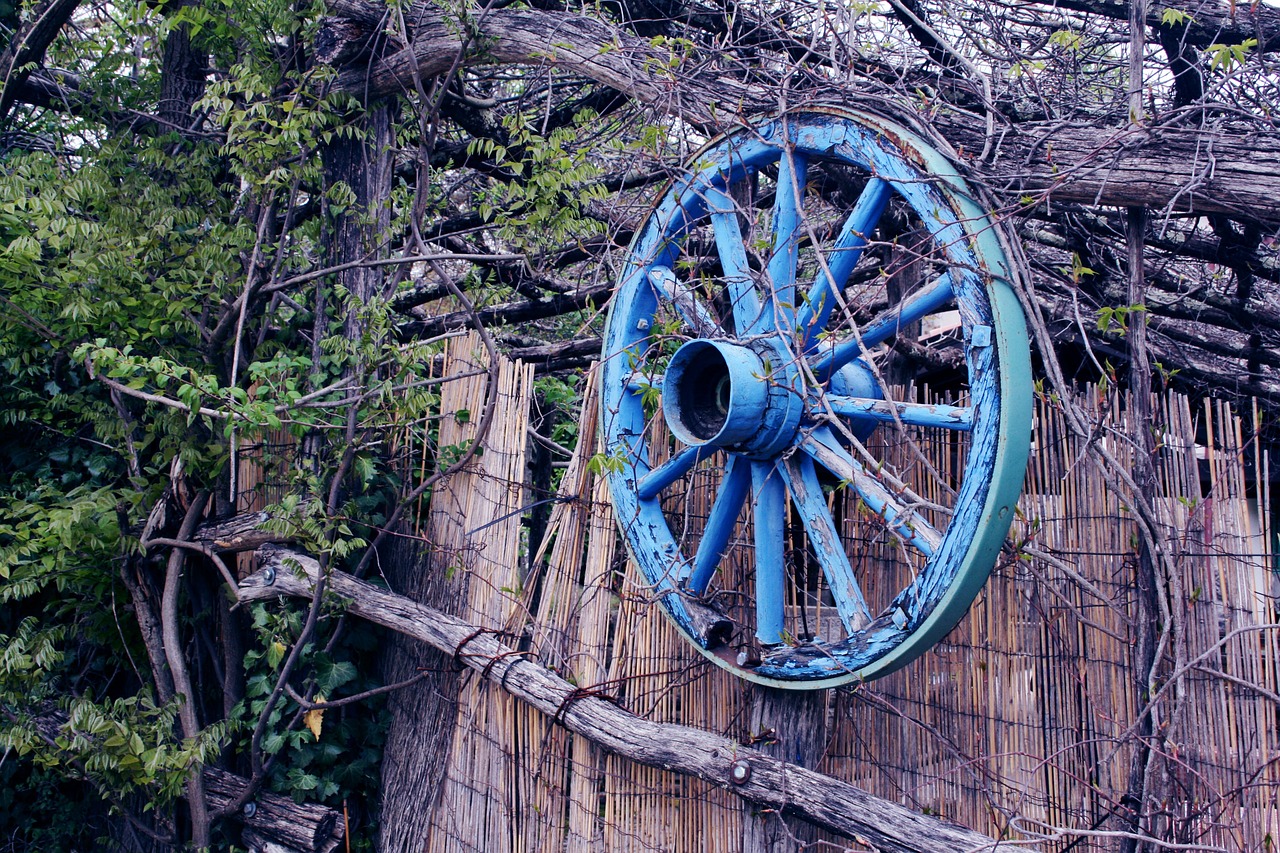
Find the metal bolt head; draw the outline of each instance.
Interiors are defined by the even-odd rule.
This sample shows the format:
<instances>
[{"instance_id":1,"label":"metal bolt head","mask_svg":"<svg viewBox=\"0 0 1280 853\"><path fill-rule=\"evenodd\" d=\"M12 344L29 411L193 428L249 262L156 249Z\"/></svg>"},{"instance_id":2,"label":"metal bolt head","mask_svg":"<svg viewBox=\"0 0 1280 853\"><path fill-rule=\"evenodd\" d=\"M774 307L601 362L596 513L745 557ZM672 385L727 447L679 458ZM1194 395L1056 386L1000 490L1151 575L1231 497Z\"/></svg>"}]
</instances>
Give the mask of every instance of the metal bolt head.
<instances>
[{"instance_id":1,"label":"metal bolt head","mask_svg":"<svg viewBox=\"0 0 1280 853\"><path fill-rule=\"evenodd\" d=\"M242 813L245 818L251 819L257 814L258 807L255 801L250 801L245 803L242 809Z\"/></svg>"},{"instance_id":2,"label":"metal bolt head","mask_svg":"<svg viewBox=\"0 0 1280 853\"><path fill-rule=\"evenodd\" d=\"M273 585L276 578L276 571L273 566L269 566L263 570L263 581L265 585ZM246 809L250 804L246 804Z\"/></svg>"},{"instance_id":3,"label":"metal bolt head","mask_svg":"<svg viewBox=\"0 0 1280 853\"><path fill-rule=\"evenodd\" d=\"M650 320L642 318L637 321L636 326L637 330L644 331L648 330L650 327Z\"/></svg>"},{"instance_id":4,"label":"metal bolt head","mask_svg":"<svg viewBox=\"0 0 1280 853\"><path fill-rule=\"evenodd\" d=\"M749 781L752 772L751 767L745 759L740 759L732 763L730 777L732 782L737 785L742 785Z\"/></svg>"}]
</instances>

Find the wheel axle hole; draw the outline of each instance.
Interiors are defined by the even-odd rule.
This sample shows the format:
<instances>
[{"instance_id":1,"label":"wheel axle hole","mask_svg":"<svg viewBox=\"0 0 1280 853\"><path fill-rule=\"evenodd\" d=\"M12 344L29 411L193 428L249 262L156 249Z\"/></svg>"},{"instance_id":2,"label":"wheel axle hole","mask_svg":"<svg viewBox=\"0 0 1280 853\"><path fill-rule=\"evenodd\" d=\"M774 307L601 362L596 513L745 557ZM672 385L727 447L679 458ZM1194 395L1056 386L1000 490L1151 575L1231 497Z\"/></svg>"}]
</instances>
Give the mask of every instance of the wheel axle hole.
<instances>
[{"instance_id":1,"label":"wheel axle hole","mask_svg":"<svg viewBox=\"0 0 1280 853\"><path fill-rule=\"evenodd\" d=\"M730 378L726 373L717 384L715 398L717 411L722 415L727 415L730 409L732 384Z\"/></svg>"},{"instance_id":2,"label":"wheel axle hole","mask_svg":"<svg viewBox=\"0 0 1280 853\"><path fill-rule=\"evenodd\" d=\"M702 440L708 440L718 435L727 421L732 399L732 380L728 366L722 354L715 349L709 347L700 353L687 368L679 392L680 407L684 424L693 435Z\"/></svg>"}]
</instances>

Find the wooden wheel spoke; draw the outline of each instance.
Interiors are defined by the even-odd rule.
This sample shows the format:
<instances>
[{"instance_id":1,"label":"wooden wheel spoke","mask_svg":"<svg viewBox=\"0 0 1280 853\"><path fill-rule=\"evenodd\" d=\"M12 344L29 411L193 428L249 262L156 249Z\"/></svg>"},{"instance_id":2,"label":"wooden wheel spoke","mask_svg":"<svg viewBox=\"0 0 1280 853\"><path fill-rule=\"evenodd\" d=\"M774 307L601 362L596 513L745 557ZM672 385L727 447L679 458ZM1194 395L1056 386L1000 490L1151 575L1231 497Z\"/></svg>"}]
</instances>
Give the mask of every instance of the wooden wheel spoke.
<instances>
[{"instance_id":1,"label":"wooden wheel spoke","mask_svg":"<svg viewBox=\"0 0 1280 853\"><path fill-rule=\"evenodd\" d=\"M743 336L768 331L771 318L767 320L757 288L751 274L741 230L737 217L737 207L728 195L716 188L709 188L704 195L712 223L716 245L732 310L736 334Z\"/></svg>"},{"instance_id":2,"label":"wooden wheel spoke","mask_svg":"<svg viewBox=\"0 0 1280 853\"><path fill-rule=\"evenodd\" d=\"M773 211L772 252L767 267L768 279L771 285L772 311L777 313L774 321L785 327L790 326L795 307L795 285L799 238L801 230L802 207L807 173L807 159L794 151L784 151L779 162L779 170Z\"/></svg>"},{"instance_id":3,"label":"wooden wheel spoke","mask_svg":"<svg viewBox=\"0 0 1280 853\"><path fill-rule=\"evenodd\" d=\"M660 391L662 387L664 376L653 374L651 370L637 368L628 375L624 382L625 388L632 393L643 393L651 389Z\"/></svg>"},{"instance_id":4,"label":"wooden wheel spoke","mask_svg":"<svg viewBox=\"0 0 1280 853\"><path fill-rule=\"evenodd\" d=\"M786 460L784 470L792 499L798 510L808 536L809 543L821 566L846 632L850 635L868 625L872 618L863 593L856 579L835 523L822 492L812 457L795 454Z\"/></svg>"},{"instance_id":5,"label":"wooden wheel spoke","mask_svg":"<svg viewBox=\"0 0 1280 853\"><path fill-rule=\"evenodd\" d=\"M704 594L726 550L752 482L750 463L743 457L731 455L710 512L703 535L693 561L692 573L685 586L693 595L700 596Z\"/></svg>"},{"instance_id":6,"label":"wooden wheel spoke","mask_svg":"<svg viewBox=\"0 0 1280 853\"><path fill-rule=\"evenodd\" d=\"M856 266L892 195L891 185L878 178L872 178L862 192L853 210L846 219L834 244L825 254L826 268L820 270L797 313L796 328L802 332L806 349L811 346L826 327L835 304L835 291L843 287Z\"/></svg>"},{"instance_id":7,"label":"wooden wheel spoke","mask_svg":"<svg viewBox=\"0 0 1280 853\"><path fill-rule=\"evenodd\" d=\"M691 288L687 288L679 282L670 268L663 266L652 268L649 273L649 280L657 293L666 298L675 308L697 337L714 337L723 335L723 331L718 322L707 308L696 296Z\"/></svg>"},{"instance_id":8,"label":"wooden wheel spoke","mask_svg":"<svg viewBox=\"0 0 1280 853\"><path fill-rule=\"evenodd\" d=\"M701 461L715 453L718 448L712 445L700 445L695 447L688 447L678 453L666 462L639 478L637 485L637 494L640 500L652 499L668 486L682 477Z\"/></svg>"},{"instance_id":9,"label":"wooden wheel spoke","mask_svg":"<svg viewBox=\"0 0 1280 853\"><path fill-rule=\"evenodd\" d=\"M785 518L787 510L786 492L782 477L773 463L752 462L753 526L755 555L756 639L764 645L776 645L783 642L785 607Z\"/></svg>"},{"instance_id":10,"label":"wooden wheel spoke","mask_svg":"<svg viewBox=\"0 0 1280 853\"><path fill-rule=\"evenodd\" d=\"M869 511L882 519L889 530L906 544L911 546L930 558L940 545L942 537L938 530L902 500L900 495L859 463L842 448L826 430L819 430L805 436L800 447L816 461L855 489Z\"/></svg>"},{"instance_id":11,"label":"wooden wheel spoke","mask_svg":"<svg viewBox=\"0 0 1280 853\"><path fill-rule=\"evenodd\" d=\"M835 414L847 417L867 418L890 423L899 422L910 425L941 428L958 431L971 431L973 424L973 408L939 404L933 405L837 395L826 395L825 402Z\"/></svg>"},{"instance_id":12,"label":"wooden wheel spoke","mask_svg":"<svg viewBox=\"0 0 1280 853\"><path fill-rule=\"evenodd\" d=\"M912 294L900 304L885 311L863 327L859 335L837 343L829 349L824 348L810 363L817 376L825 377L862 355L864 351L877 346L897 334L900 329L920 320L927 315L935 312L952 301L954 296L951 274L947 272L925 287Z\"/></svg>"},{"instance_id":13,"label":"wooden wheel spoke","mask_svg":"<svg viewBox=\"0 0 1280 853\"><path fill-rule=\"evenodd\" d=\"M612 460L607 476L617 520L641 575L679 631L707 658L744 678L778 687L828 686L879 677L915 660L956 625L991 569L1012 518L1031 436L1030 371L1024 322L1000 237L949 159L912 130L880 116L825 107L793 110L717 138L698 151L638 227L613 299L602 346L600 420L604 447ZM919 378L919 362L968 378L963 405L929 406L888 394L888 382ZM851 549L855 531L894 565L867 570ZM870 256L874 240L895 240L878 274ZM718 486L705 479L712 452L726 463ZM874 434L886 440L884 456L861 443ZM700 502L709 510L704 525L689 514ZM851 210L838 186L859 192ZM674 499L689 486L690 502Z\"/></svg>"}]
</instances>

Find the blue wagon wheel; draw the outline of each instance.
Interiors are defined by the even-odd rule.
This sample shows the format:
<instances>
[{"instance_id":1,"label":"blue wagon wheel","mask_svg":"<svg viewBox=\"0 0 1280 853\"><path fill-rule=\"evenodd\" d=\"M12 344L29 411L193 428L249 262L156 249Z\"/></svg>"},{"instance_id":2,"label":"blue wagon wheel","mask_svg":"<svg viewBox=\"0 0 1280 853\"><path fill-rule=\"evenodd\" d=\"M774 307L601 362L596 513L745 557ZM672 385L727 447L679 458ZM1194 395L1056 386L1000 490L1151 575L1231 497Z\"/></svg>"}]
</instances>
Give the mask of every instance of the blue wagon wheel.
<instances>
[{"instance_id":1,"label":"blue wagon wheel","mask_svg":"<svg viewBox=\"0 0 1280 853\"><path fill-rule=\"evenodd\" d=\"M1028 456L1032 394L1024 317L1011 287L1008 263L992 224L947 159L914 134L877 116L808 109L728 134L705 147L667 190L635 236L610 313L603 349L602 433L613 506L632 557L675 625L710 659L747 679L780 687L815 688L876 677L902 667L939 641L959 620L985 582L1008 531ZM925 348L921 341L901 344L915 324L940 316L953 318L952 352L968 386L953 405L925 405L894 391L883 377L894 347ZM918 276L888 305L885 269L906 255ZM924 442L943 442L960 463L939 472L919 450Z\"/></svg>"}]
</instances>

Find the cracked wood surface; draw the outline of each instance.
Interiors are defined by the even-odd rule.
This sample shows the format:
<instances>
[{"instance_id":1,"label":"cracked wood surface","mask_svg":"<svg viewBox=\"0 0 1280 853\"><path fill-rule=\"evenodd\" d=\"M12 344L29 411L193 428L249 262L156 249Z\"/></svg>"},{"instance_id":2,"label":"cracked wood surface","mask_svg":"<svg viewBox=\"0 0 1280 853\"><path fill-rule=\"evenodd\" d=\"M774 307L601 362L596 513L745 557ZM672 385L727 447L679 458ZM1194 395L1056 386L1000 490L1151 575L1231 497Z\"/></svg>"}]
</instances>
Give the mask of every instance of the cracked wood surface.
<instances>
[{"instance_id":1,"label":"cracked wood surface","mask_svg":"<svg viewBox=\"0 0 1280 853\"><path fill-rule=\"evenodd\" d=\"M1007 208L1018 209L1023 196L1092 205L1143 206L1172 213L1219 213L1280 227L1280 141L1274 134L1218 128L1096 126L1077 122L1028 122L997 125L989 163L972 159L986 146L984 121L975 115L954 111L929 118L932 127L949 143L973 178L989 187ZM495 9L465 23L444 16L433 7L415 6L408 15L414 43L387 55L341 69L336 86L368 100L415 89L415 80L445 73L457 65L544 65L583 75L663 114L677 116L711 133L777 109L778 89L743 82L709 64L695 66L689 58L657 50L647 41L595 18L535 10ZM846 89L791 94L794 107L806 100L858 106L859 92ZM377 5L357 0L330 3L331 11L365 24L380 17Z\"/></svg>"},{"instance_id":2,"label":"cracked wood surface","mask_svg":"<svg viewBox=\"0 0 1280 853\"><path fill-rule=\"evenodd\" d=\"M562 679L536 661L498 641L496 633L334 571L327 581L332 594L346 602L347 612L426 643L450 655L502 689L548 715L568 729L610 751L646 765L686 774L723 786L748 801L801 818L848 837L861 839L888 853L950 853L996 850L1006 846L984 835L911 810L869 794L840 780L778 760L726 737L685 726L654 722L637 716ZM260 570L240 583L240 601L264 600L279 596L310 597L320 567L312 557L277 547L259 549ZM731 782L734 762L747 764L749 777L742 785Z\"/></svg>"}]
</instances>

